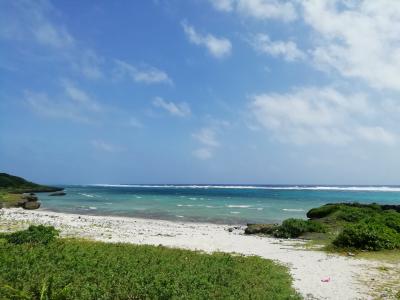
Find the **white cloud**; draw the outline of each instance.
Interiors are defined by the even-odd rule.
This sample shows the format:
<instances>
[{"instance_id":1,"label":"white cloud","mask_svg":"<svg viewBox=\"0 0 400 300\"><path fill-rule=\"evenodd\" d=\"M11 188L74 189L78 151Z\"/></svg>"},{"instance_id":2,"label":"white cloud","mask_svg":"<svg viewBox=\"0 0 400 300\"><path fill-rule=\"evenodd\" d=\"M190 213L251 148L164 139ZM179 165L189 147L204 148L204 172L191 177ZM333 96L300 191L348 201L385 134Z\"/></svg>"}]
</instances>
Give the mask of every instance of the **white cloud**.
<instances>
[{"instance_id":1,"label":"white cloud","mask_svg":"<svg viewBox=\"0 0 400 300\"><path fill-rule=\"evenodd\" d=\"M207 160L213 157L213 153L211 149L207 148L199 148L194 151L193 150L193 155L198 158L202 160Z\"/></svg>"},{"instance_id":2,"label":"white cloud","mask_svg":"<svg viewBox=\"0 0 400 300\"><path fill-rule=\"evenodd\" d=\"M39 25L38 23L36 27L32 28L32 32L37 41L45 45L48 45L57 48L64 48L72 46L74 42L73 38L68 32L65 28L58 28L54 25L48 22L44 19L41 19Z\"/></svg>"},{"instance_id":3,"label":"white cloud","mask_svg":"<svg viewBox=\"0 0 400 300\"><path fill-rule=\"evenodd\" d=\"M284 57L285 60L290 61L300 60L305 58L305 54L297 47L297 44L292 41L271 41L268 35L264 34L258 34L250 41L253 47L258 51L275 57L280 56Z\"/></svg>"},{"instance_id":4,"label":"white cloud","mask_svg":"<svg viewBox=\"0 0 400 300\"><path fill-rule=\"evenodd\" d=\"M321 0L317 1L308 0L300 2L304 8L304 19L312 28L317 35L317 45L312 52L316 64L323 70L334 70L345 77L357 78L362 80L372 87L382 89L400 90L400 1L383 0L379 1L362 0L358 1Z\"/></svg>"},{"instance_id":5,"label":"white cloud","mask_svg":"<svg viewBox=\"0 0 400 300\"><path fill-rule=\"evenodd\" d=\"M71 120L76 122L91 123L91 120L79 109L70 102L61 100L56 100L53 96L51 101L46 93L38 93L27 91L25 94L25 102L33 111L39 115L49 118L62 119L66 119Z\"/></svg>"},{"instance_id":6,"label":"white cloud","mask_svg":"<svg viewBox=\"0 0 400 300\"><path fill-rule=\"evenodd\" d=\"M98 79L103 77L103 72L100 67L103 59L93 51L82 46L61 22L58 22L60 13L47 0L37 1L26 1L17 0L0 3L0 38L14 41L25 42L28 48L32 44L39 45L47 51L46 55L54 57L72 67L86 77L90 79Z\"/></svg>"},{"instance_id":7,"label":"white cloud","mask_svg":"<svg viewBox=\"0 0 400 300\"><path fill-rule=\"evenodd\" d=\"M243 16L261 20L276 19L281 20L287 22L297 19L297 14L296 9L292 1L276 0L210 0L210 1L214 8L220 11L230 12L235 11Z\"/></svg>"},{"instance_id":8,"label":"white cloud","mask_svg":"<svg viewBox=\"0 0 400 300\"><path fill-rule=\"evenodd\" d=\"M234 0L209 0L211 4L212 4L214 8L218 10L223 11L229 12L233 10L234 6Z\"/></svg>"},{"instance_id":9,"label":"white cloud","mask_svg":"<svg viewBox=\"0 0 400 300\"><path fill-rule=\"evenodd\" d=\"M50 97L45 93L39 93L28 91L25 92L25 102L34 112L42 116L51 118L62 119L67 119L78 122L91 123L95 123L99 113L104 110L100 104L89 96L86 92L79 88L69 80L66 79L61 81L63 88L63 92L62 94Z\"/></svg>"},{"instance_id":10,"label":"white cloud","mask_svg":"<svg viewBox=\"0 0 400 300\"><path fill-rule=\"evenodd\" d=\"M232 50L232 45L229 39L225 38L218 38L213 35L209 34L203 35L196 32L196 30L185 22L182 22L183 29L188 38L190 42L196 45L204 46L209 52L212 56L218 58L222 58L226 57L230 55Z\"/></svg>"},{"instance_id":11,"label":"white cloud","mask_svg":"<svg viewBox=\"0 0 400 300\"><path fill-rule=\"evenodd\" d=\"M146 65L144 66L138 67L121 60L115 60L116 67L114 71L116 78L122 78L127 76L134 81L142 83L151 84L162 83L173 84L173 82L166 72L151 66Z\"/></svg>"},{"instance_id":12,"label":"white cloud","mask_svg":"<svg viewBox=\"0 0 400 300\"><path fill-rule=\"evenodd\" d=\"M251 104L251 110L257 121L273 135L277 140L299 144L306 144L323 143L337 145L346 145L352 142L362 141L383 143L388 145L396 143L397 137L389 128L373 125L377 122L380 122L385 115L380 104L370 101L364 94L343 94L332 88L304 88L290 93L280 94L261 94L253 96Z\"/></svg>"},{"instance_id":13,"label":"white cloud","mask_svg":"<svg viewBox=\"0 0 400 300\"><path fill-rule=\"evenodd\" d=\"M128 122L128 126L136 128L143 128L144 126L142 122L136 118L135 117L131 117Z\"/></svg>"},{"instance_id":14,"label":"white cloud","mask_svg":"<svg viewBox=\"0 0 400 300\"><path fill-rule=\"evenodd\" d=\"M89 96L86 92L74 85L71 81L67 80L62 80L62 84L64 88L66 95L71 99L78 105L80 105L84 107L89 110L94 111L96 112L101 110L101 108L99 104Z\"/></svg>"},{"instance_id":15,"label":"white cloud","mask_svg":"<svg viewBox=\"0 0 400 300\"><path fill-rule=\"evenodd\" d=\"M18 40L32 40L40 44L58 49L58 50L72 47L75 43L75 40L65 27L56 24L48 18L48 14L54 12L54 9L48 1L16 1L4 2L0 8L0 35L0 36L7 39ZM2 12L8 12L3 14Z\"/></svg>"},{"instance_id":16,"label":"white cloud","mask_svg":"<svg viewBox=\"0 0 400 300\"><path fill-rule=\"evenodd\" d=\"M285 21L294 21L297 17L296 11L294 6L291 2L287 1L279 0L238 0L237 7L238 12L244 15L258 19L279 19Z\"/></svg>"},{"instance_id":17,"label":"white cloud","mask_svg":"<svg viewBox=\"0 0 400 300\"><path fill-rule=\"evenodd\" d=\"M124 150L125 149L121 147L102 140L98 140L92 140L91 143L94 148L98 150L110 153L118 153Z\"/></svg>"},{"instance_id":18,"label":"white cloud","mask_svg":"<svg viewBox=\"0 0 400 300\"><path fill-rule=\"evenodd\" d=\"M361 138L371 142L377 142L387 144L393 144L397 141L397 136L394 134L379 126L373 126L371 127L361 127L357 128L357 132Z\"/></svg>"},{"instance_id":19,"label":"white cloud","mask_svg":"<svg viewBox=\"0 0 400 300\"><path fill-rule=\"evenodd\" d=\"M165 110L170 114L174 116L182 117L186 117L190 115L191 111L189 105L186 103L176 103L167 101L160 97L156 97L153 101L153 105L158 108L161 108Z\"/></svg>"},{"instance_id":20,"label":"white cloud","mask_svg":"<svg viewBox=\"0 0 400 300\"><path fill-rule=\"evenodd\" d=\"M203 128L198 132L193 134L193 137L206 146L214 147L218 147L220 145L216 137L216 131L210 128Z\"/></svg>"},{"instance_id":21,"label":"white cloud","mask_svg":"<svg viewBox=\"0 0 400 300\"><path fill-rule=\"evenodd\" d=\"M191 135L202 145L202 146L197 149L193 152L194 156L200 159L204 160L212 158L214 154L215 148L217 148L221 145L217 138L217 134L215 129L208 127L206 127L201 129L197 132Z\"/></svg>"},{"instance_id":22,"label":"white cloud","mask_svg":"<svg viewBox=\"0 0 400 300\"><path fill-rule=\"evenodd\" d=\"M94 79L94 80L103 78L104 77L104 73L101 67L102 67L104 60L105 59L96 54L93 50L87 49L85 50L81 50L80 57L80 59L78 59L78 63L74 63L77 68L86 78L90 79Z\"/></svg>"}]
</instances>

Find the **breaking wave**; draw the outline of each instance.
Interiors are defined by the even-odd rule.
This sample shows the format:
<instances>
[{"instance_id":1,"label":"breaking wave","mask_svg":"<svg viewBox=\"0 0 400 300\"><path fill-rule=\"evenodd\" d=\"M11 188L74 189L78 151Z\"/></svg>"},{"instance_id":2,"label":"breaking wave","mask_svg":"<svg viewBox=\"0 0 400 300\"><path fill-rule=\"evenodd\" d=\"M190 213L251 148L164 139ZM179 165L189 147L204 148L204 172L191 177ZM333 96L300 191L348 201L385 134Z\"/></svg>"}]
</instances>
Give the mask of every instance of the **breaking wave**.
<instances>
[{"instance_id":1,"label":"breaking wave","mask_svg":"<svg viewBox=\"0 0 400 300\"><path fill-rule=\"evenodd\" d=\"M129 184L93 184L88 186L110 187L133 188L160 188L183 189L248 189L271 190L304 190L337 191L355 191L378 192L400 192L400 186L302 186L298 185L292 186L269 186L247 185L151 185Z\"/></svg>"}]
</instances>

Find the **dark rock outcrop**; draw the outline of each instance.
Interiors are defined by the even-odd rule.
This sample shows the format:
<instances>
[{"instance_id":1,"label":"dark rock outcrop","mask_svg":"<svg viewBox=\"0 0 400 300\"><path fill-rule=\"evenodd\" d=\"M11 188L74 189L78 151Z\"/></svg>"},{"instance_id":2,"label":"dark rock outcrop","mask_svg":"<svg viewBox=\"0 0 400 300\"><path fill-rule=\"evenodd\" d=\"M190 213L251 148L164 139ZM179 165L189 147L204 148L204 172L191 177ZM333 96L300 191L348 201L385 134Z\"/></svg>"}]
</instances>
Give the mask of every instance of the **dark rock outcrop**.
<instances>
[{"instance_id":1,"label":"dark rock outcrop","mask_svg":"<svg viewBox=\"0 0 400 300\"><path fill-rule=\"evenodd\" d=\"M24 203L22 207L25 209L29 210L38 209L40 206L42 204L38 201L28 201Z\"/></svg>"},{"instance_id":2,"label":"dark rock outcrop","mask_svg":"<svg viewBox=\"0 0 400 300\"><path fill-rule=\"evenodd\" d=\"M279 225L277 224L247 224L247 226L244 233L247 234L271 234L276 230Z\"/></svg>"},{"instance_id":3,"label":"dark rock outcrop","mask_svg":"<svg viewBox=\"0 0 400 300\"><path fill-rule=\"evenodd\" d=\"M62 191L58 191L60 192L55 192L48 195L50 196L62 196L66 195L66 193Z\"/></svg>"}]
</instances>

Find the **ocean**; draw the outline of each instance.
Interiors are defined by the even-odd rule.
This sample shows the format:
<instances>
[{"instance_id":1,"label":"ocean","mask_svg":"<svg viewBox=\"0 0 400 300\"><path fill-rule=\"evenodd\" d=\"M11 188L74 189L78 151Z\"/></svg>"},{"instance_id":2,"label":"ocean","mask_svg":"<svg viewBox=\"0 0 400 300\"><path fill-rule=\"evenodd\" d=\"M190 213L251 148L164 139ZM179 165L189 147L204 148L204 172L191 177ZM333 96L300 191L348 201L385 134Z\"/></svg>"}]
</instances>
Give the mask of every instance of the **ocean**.
<instances>
[{"instance_id":1,"label":"ocean","mask_svg":"<svg viewBox=\"0 0 400 300\"><path fill-rule=\"evenodd\" d=\"M256 185L136 185L132 184L116 185L100 184L96 185L86 185L64 186L67 196L50 196L46 193L39 194L43 209L60 212L99 215L125 216L180 221L222 223L229 224L262 223L279 222L287 218L306 218L306 212L311 208L334 202L350 202L392 204L400 204L400 186L324 186Z\"/></svg>"}]
</instances>

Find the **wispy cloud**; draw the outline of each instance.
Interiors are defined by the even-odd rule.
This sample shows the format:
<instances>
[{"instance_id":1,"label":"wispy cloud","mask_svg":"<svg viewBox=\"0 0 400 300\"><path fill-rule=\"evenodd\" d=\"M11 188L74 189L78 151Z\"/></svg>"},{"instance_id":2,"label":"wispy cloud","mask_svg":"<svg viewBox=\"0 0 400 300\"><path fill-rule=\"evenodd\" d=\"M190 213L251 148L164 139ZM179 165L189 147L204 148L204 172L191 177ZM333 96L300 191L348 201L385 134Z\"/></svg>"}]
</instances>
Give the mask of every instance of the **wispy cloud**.
<instances>
[{"instance_id":1,"label":"wispy cloud","mask_svg":"<svg viewBox=\"0 0 400 300\"><path fill-rule=\"evenodd\" d=\"M210 127L204 127L197 132L193 134L192 133L192 137L196 139L201 145L201 147L200 147L193 152L193 155L198 158L204 160L212 158L214 154L214 150L220 146L220 142L218 141L217 136L216 130Z\"/></svg>"},{"instance_id":2,"label":"wispy cloud","mask_svg":"<svg viewBox=\"0 0 400 300\"><path fill-rule=\"evenodd\" d=\"M80 52L79 58L72 62L76 69L78 69L86 78L95 80L103 78L106 76L104 68L105 59L97 54L95 51L88 49L82 50Z\"/></svg>"},{"instance_id":3,"label":"wispy cloud","mask_svg":"<svg viewBox=\"0 0 400 300\"><path fill-rule=\"evenodd\" d=\"M40 93L29 91L25 91L25 101L34 112L42 116L47 117L61 119L67 119L78 122L91 123L95 123L99 113L103 111L103 107L83 90L79 88L71 81L67 79L60 81L63 88L63 92L57 95L50 96L46 93Z\"/></svg>"},{"instance_id":4,"label":"wispy cloud","mask_svg":"<svg viewBox=\"0 0 400 300\"><path fill-rule=\"evenodd\" d=\"M229 39L221 37L222 38L215 37L214 35L210 34L203 35L198 33L193 27L189 25L184 21L182 24L184 31L190 42L196 45L203 46L206 48L211 55L217 58L222 58L226 57L230 55L232 50L232 45Z\"/></svg>"},{"instance_id":5,"label":"wispy cloud","mask_svg":"<svg viewBox=\"0 0 400 300\"><path fill-rule=\"evenodd\" d=\"M131 117L128 122L128 126L135 128L143 128L144 126L142 122L137 118L135 117Z\"/></svg>"},{"instance_id":6,"label":"wispy cloud","mask_svg":"<svg viewBox=\"0 0 400 300\"><path fill-rule=\"evenodd\" d=\"M217 139L216 138L216 133L214 129L208 128L203 128L198 132L193 134L193 137L206 146L214 147L218 147L220 145Z\"/></svg>"},{"instance_id":7,"label":"wispy cloud","mask_svg":"<svg viewBox=\"0 0 400 300\"><path fill-rule=\"evenodd\" d=\"M212 158L213 156L213 154L212 149L208 148L199 148L193 151L193 155L197 158L203 160L207 160Z\"/></svg>"},{"instance_id":8,"label":"wispy cloud","mask_svg":"<svg viewBox=\"0 0 400 300\"><path fill-rule=\"evenodd\" d=\"M90 119L79 109L70 102L62 100L57 100L52 97L50 101L48 94L44 93L39 93L28 91L25 94L25 101L29 108L34 112L41 116L49 118L64 119L72 120L76 122L91 123Z\"/></svg>"},{"instance_id":9,"label":"wispy cloud","mask_svg":"<svg viewBox=\"0 0 400 300\"><path fill-rule=\"evenodd\" d=\"M119 153L125 150L123 147L113 144L112 144L103 140L97 139L91 141L91 145L97 150L104 152L113 153Z\"/></svg>"},{"instance_id":10,"label":"wispy cloud","mask_svg":"<svg viewBox=\"0 0 400 300\"><path fill-rule=\"evenodd\" d=\"M145 65L138 67L121 60L115 60L115 65L114 74L115 78L119 79L122 78L127 77L136 82L148 84L155 84L160 83L173 84L173 82L166 72L159 69L153 66Z\"/></svg>"},{"instance_id":11,"label":"wispy cloud","mask_svg":"<svg viewBox=\"0 0 400 300\"><path fill-rule=\"evenodd\" d=\"M239 15L260 20L276 19L281 20L286 22L296 20L298 17L295 6L293 3L295 1L275 0L209 0L215 9L222 11L229 12L236 11Z\"/></svg>"},{"instance_id":12,"label":"wispy cloud","mask_svg":"<svg viewBox=\"0 0 400 300\"><path fill-rule=\"evenodd\" d=\"M66 95L72 100L79 106L81 106L91 111L97 112L101 110L101 106L86 93L86 92L79 88L75 85L69 80L64 79L62 82Z\"/></svg>"},{"instance_id":13,"label":"wispy cloud","mask_svg":"<svg viewBox=\"0 0 400 300\"><path fill-rule=\"evenodd\" d=\"M291 1L277 0L237 0L237 11L243 15L254 18L262 20L269 19L278 19L284 21L292 21L297 19L297 13L295 7Z\"/></svg>"},{"instance_id":14,"label":"wispy cloud","mask_svg":"<svg viewBox=\"0 0 400 300\"><path fill-rule=\"evenodd\" d=\"M47 1L17 1L3 2L0 7L0 11L6 12L8 13L0 13L0 37L12 40L28 40L60 50L64 49L68 49L74 46L75 40L65 27L57 24L49 19L48 15L54 12L53 6Z\"/></svg>"},{"instance_id":15,"label":"wispy cloud","mask_svg":"<svg viewBox=\"0 0 400 300\"><path fill-rule=\"evenodd\" d=\"M38 45L65 63L84 76L90 79L98 79L103 77L103 71L101 68L102 58L92 50L82 46L79 42L69 31L66 26L51 16L60 14L47 0L37 1L26 1L16 0L0 3L0 38L3 39L24 42L30 46L33 44Z\"/></svg>"},{"instance_id":16,"label":"wispy cloud","mask_svg":"<svg viewBox=\"0 0 400 300\"><path fill-rule=\"evenodd\" d=\"M166 111L171 115L179 117L186 117L188 116L192 113L188 104L184 102L180 103L176 103L169 101L167 101L160 97L156 97L153 101L153 105L158 108L164 109Z\"/></svg>"},{"instance_id":17,"label":"wispy cloud","mask_svg":"<svg viewBox=\"0 0 400 300\"><path fill-rule=\"evenodd\" d=\"M234 9L234 0L209 0L209 2L213 5L215 9L222 11L230 12L231 11Z\"/></svg>"},{"instance_id":18,"label":"wispy cloud","mask_svg":"<svg viewBox=\"0 0 400 300\"><path fill-rule=\"evenodd\" d=\"M256 34L250 41L251 45L253 46L256 51L270 55L275 57L282 56L285 60L290 62L303 59L306 57L305 53L300 50L295 42L291 41L272 41L267 34Z\"/></svg>"}]
</instances>

